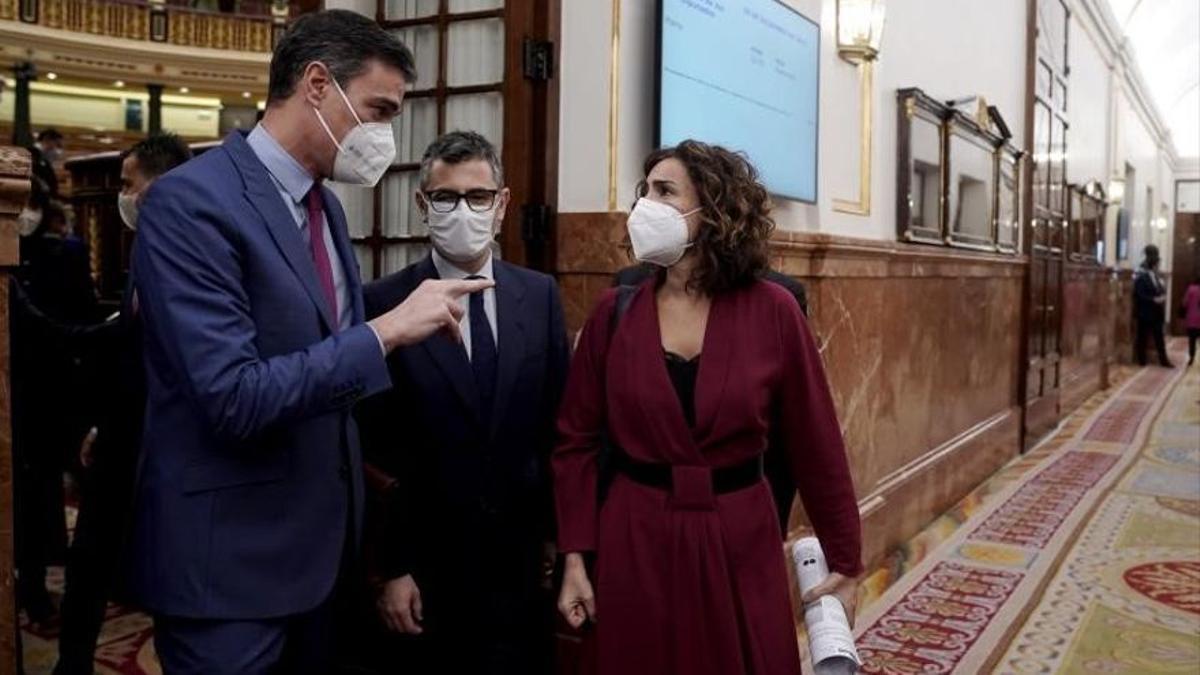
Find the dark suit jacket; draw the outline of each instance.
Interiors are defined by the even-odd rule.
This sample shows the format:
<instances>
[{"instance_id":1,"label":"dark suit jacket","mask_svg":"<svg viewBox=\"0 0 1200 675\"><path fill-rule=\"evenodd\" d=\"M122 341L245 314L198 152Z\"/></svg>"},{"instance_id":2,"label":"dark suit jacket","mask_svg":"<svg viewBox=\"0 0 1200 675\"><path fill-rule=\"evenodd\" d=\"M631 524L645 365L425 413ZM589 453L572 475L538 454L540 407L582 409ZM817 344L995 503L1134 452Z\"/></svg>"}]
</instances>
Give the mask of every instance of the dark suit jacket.
<instances>
[{"instance_id":1,"label":"dark suit jacket","mask_svg":"<svg viewBox=\"0 0 1200 675\"><path fill-rule=\"evenodd\" d=\"M363 492L358 432L349 410L359 399L390 387L383 349L371 328L365 325L358 269L340 203L331 191L323 187L325 214L352 297L353 326L338 332L295 218L241 132L233 132L222 145L156 179L140 209L132 272L137 280L143 330L148 398L134 509L132 589L152 612L183 617L229 620L279 617L312 610L329 597L348 546L356 546Z\"/></svg>"},{"instance_id":2,"label":"dark suit jacket","mask_svg":"<svg viewBox=\"0 0 1200 675\"><path fill-rule=\"evenodd\" d=\"M786 455L774 433L772 433L764 459L764 470L775 500L782 533L786 537L789 518L796 493L795 484L787 464ZM803 313L807 316L808 310L805 288L800 282L791 277L772 270L768 270L763 274L763 278L785 288L797 301ZM614 285L636 286L656 272L655 267L648 265L635 265L621 270L614 276Z\"/></svg>"},{"instance_id":3,"label":"dark suit jacket","mask_svg":"<svg viewBox=\"0 0 1200 675\"><path fill-rule=\"evenodd\" d=\"M57 175L53 166L47 159L43 151L34 144L27 148L31 156L31 178L33 198L36 203L43 203L46 199L59 199L59 188Z\"/></svg>"},{"instance_id":4,"label":"dark suit jacket","mask_svg":"<svg viewBox=\"0 0 1200 675\"><path fill-rule=\"evenodd\" d=\"M358 409L366 459L397 479L398 484L379 551L381 572L388 579L412 573L424 590L431 577L469 564L479 573L478 561L497 561L506 554L494 546L534 547L551 538L553 512L548 462L554 439L554 423L567 372L568 347L559 292L552 277L496 260L494 264L499 362L497 389L489 425L483 425L477 388L464 348L443 334L395 351L387 361L396 388L365 401ZM404 300L422 281L439 277L430 257L365 287L367 316L382 314Z\"/></svg>"},{"instance_id":5,"label":"dark suit jacket","mask_svg":"<svg viewBox=\"0 0 1200 675\"><path fill-rule=\"evenodd\" d=\"M1134 288L1134 309L1136 319L1141 322L1163 324L1166 318L1166 304L1155 302L1155 298L1161 295L1165 291L1155 284L1150 271L1143 267L1135 273Z\"/></svg>"}]
</instances>

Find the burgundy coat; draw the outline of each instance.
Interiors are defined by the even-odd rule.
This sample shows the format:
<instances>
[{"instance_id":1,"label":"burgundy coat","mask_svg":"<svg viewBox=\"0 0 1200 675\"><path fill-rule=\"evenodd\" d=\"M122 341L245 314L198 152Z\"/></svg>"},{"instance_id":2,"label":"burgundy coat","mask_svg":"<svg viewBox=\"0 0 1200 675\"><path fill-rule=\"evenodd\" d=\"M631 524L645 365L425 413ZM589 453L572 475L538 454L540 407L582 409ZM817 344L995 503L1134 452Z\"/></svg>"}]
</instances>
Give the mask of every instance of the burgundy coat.
<instances>
[{"instance_id":1,"label":"burgundy coat","mask_svg":"<svg viewBox=\"0 0 1200 675\"><path fill-rule=\"evenodd\" d=\"M652 283L641 286L608 343L616 290L605 293L585 326L571 368L559 420L560 441L553 456L560 551L596 553L597 621L593 635L599 675L713 674L790 675L801 672L778 522L767 482L716 497L712 494L709 468L741 464L762 453L773 430L787 447L793 476L832 570L853 576L861 573L859 516L841 435L818 351L798 305L781 287L762 282L714 298L709 314L696 387L696 427L690 430L666 369ZM672 494L617 476L598 510L596 456L603 430L635 460L674 465Z\"/></svg>"}]
</instances>

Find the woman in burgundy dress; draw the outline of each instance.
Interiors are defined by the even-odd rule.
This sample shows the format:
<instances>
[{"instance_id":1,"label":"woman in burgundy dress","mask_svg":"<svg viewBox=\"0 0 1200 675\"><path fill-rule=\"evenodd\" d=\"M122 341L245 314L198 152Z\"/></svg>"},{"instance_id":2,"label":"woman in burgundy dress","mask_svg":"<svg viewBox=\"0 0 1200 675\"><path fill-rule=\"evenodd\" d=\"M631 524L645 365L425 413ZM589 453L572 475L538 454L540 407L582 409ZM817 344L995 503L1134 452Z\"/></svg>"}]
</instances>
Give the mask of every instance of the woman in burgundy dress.
<instances>
[{"instance_id":1,"label":"woman in burgundy dress","mask_svg":"<svg viewBox=\"0 0 1200 675\"><path fill-rule=\"evenodd\" d=\"M768 239L773 228L768 196L751 165L741 156L715 146L687 141L649 156L628 227L635 258L661 268L656 277L637 287L621 310L621 292L614 288L601 298L582 332L559 417L560 442L553 457L560 549L567 557L559 608L573 627L594 621L595 669L602 675L713 674L794 675L801 671L778 521L761 463L768 437L777 435L787 447L792 474L833 573L811 596L836 593L852 615L861 566L859 516L841 435L817 348L795 300L784 289L758 279L766 267ZM585 565L585 554L595 559L590 571Z\"/></svg>"}]
</instances>

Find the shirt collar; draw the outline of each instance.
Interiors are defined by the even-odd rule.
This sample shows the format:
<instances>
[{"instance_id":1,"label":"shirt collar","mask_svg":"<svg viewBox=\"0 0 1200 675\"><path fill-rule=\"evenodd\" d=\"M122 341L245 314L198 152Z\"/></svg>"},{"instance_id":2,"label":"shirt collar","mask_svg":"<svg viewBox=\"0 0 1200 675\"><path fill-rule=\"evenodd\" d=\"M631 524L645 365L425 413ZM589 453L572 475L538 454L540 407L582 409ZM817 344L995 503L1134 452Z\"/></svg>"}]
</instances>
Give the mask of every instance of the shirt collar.
<instances>
[{"instance_id":1,"label":"shirt collar","mask_svg":"<svg viewBox=\"0 0 1200 675\"><path fill-rule=\"evenodd\" d=\"M278 184L285 190L295 203L301 203L312 187L315 181L309 172L277 142L262 125L258 124L249 134L246 139L252 150Z\"/></svg>"},{"instance_id":2,"label":"shirt collar","mask_svg":"<svg viewBox=\"0 0 1200 675\"><path fill-rule=\"evenodd\" d=\"M436 249L432 249L432 260L440 279L447 280L461 280L473 275L490 280L494 280L494 259L490 252L486 261L481 269L473 274L464 271L441 255Z\"/></svg>"}]
</instances>

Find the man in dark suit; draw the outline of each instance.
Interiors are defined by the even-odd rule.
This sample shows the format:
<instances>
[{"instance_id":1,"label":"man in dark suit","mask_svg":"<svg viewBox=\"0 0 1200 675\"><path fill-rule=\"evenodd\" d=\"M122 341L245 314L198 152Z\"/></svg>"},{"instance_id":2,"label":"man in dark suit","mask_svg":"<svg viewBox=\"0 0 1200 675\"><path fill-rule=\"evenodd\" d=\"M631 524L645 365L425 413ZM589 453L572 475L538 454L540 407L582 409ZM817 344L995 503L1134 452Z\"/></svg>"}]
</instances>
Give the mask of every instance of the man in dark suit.
<instances>
[{"instance_id":1,"label":"man in dark suit","mask_svg":"<svg viewBox=\"0 0 1200 675\"><path fill-rule=\"evenodd\" d=\"M424 154L417 203L428 224L433 250L430 256L396 274L366 286L367 316L401 302L426 279L494 278L495 288L465 298L461 346L439 335L392 353L388 361L395 388L363 404L359 412L367 458L399 481L379 547L379 569L385 580L378 606L384 622L393 632L406 634L382 672L504 674L521 675L550 672L550 601L542 599L547 541L551 540L552 507L548 463L556 413L568 366L568 348L559 293L553 278L493 258L491 246L510 202L497 153L488 141L474 132L454 132L437 139Z\"/></svg>"},{"instance_id":2,"label":"man in dark suit","mask_svg":"<svg viewBox=\"0 0 1200 675\"><path fill-rule=\"evenodd\" d=\"M47 128L38 133L34 145L29 148L31 156L32 191L36 198L40 195L47 199L59 199L59 188L56 167L63 159L64 147L64 137L57 129Z\"/></svg>"},{"instance_id":3,"label":"man in dark suit","mask_svg":"<svg viewBox=\"0 0 1200 675\"><path fill-rule=\"evenodd\" d=\"M10 305L12 324L13 441L14 445L16 564L20 572L16 587L19 603L33 623L46 623L55 613L45 585L46 565L61 561L67 540L64 516L63 474L87 428L80 413L78 394L82 386L78 355L63 341L44 339L41 317L64 323L89 323L98 320L97 300L90 274L88 247L71 233L68 207L58 200L43 197L36 229L20 240L21 265L15 276L20 289L20 301Z\"/></svg>"},{"instance_id":4,"label":"man in dark suit","mask_svg":"<svg viewBox=\"0 0 1200 675\"><path fill-rule=\"evenodd\" d=\"M1158 268L1161 260L1158 247L1152 244L1145 247L1143 262L1135 275L1134 288L1134 306L1137 329L1134 349L1136 362L1142 366L1146 366L1146 340L1150 337L1154 342L1160 365L1169 368L1173 368L1166 351L1164 331L1167 292L1166 287L1158 273Z\"/></svg>"},{"instance_id":5,"label":"man in dark suit","mask_svg":"<svg viewBox=\"0 0 1200 675\"><path fill-rule=\"evenodd\" d=\"M154 616L156 650L165 673L331 672L337 580L353 567L361 521L363 480L357 427L349 414L354 402L390 387L385 354L445 329L457 336L460 295L490 287L490 282L440 281L425 284L396 307L365 324L359 275L343 210L324 178L374 186L396 155L390 121L400 112L403 93L415 76L411 52L374 21L349 11L333 10L302 15L279 41L272 56L267 108L261 123L250 133L232 132L221 145L156 180L139 209L133 265L143 330L148 400L135 495L132 541L132 592Z\"/></svg>"},{"instance_id":6,"label":"man in dark suit","mask_svg":"<svg viewBox=\"0 0 1200 675\"><path fill-rule=\"evenodd\" d=\"M93 671L94 651L108 600L125 558L120 546L124 543L146 399L136 292L131 278L126 286L119 313L103 323L64 330L64 338L81 353L93 384L89 410L95 410L92 435L79 459L82 467L81 502L66 566L58 660L54 675L90 675ZM192 158L187 144L174 133L155 133L131 147L122 157L119 211L127 227L136 230L136 212L140 201L157 178Z\"/></svg>"},{"instance_id":7,"label":"man in dark suit","mask_svg":"<svg viewBox=\"0 0 1200 675\"><path fill-rule=\"evenodd\" d=\"M772 491L775 500L782 533L786 539L788 522L796 494L795 483L786 462L786 453L777 449L773 439L764 456L764 472ZM795 297L803 313L807 316L808 310L806 291L803 285L792 277L769 269L763 274L763 279L781 286ZM635 286L647 279L659 269L649 265L634 265L618 271L614 278L614 286Z\"/></svg>"}]
</instances>

